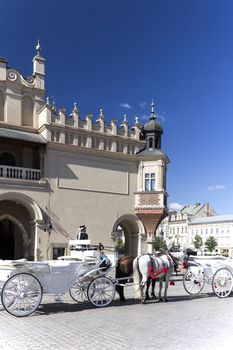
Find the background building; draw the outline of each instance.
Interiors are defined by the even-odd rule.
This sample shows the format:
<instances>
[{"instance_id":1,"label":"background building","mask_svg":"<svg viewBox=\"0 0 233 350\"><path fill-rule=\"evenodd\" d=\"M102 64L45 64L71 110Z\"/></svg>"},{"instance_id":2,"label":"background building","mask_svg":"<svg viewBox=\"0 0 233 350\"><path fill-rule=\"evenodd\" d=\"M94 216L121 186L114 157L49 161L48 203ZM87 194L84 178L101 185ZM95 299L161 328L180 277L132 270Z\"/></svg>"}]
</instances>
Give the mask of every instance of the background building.
<instances>
[{"instance_id":1,"label":"background building","mask_svg":"<svg viewBox=\"0 0 233 350\"><path fill-rule=\"evenodd\" d=\"M220 254L227 255L233 257L233 215L219 215L215 216L196 218L189 224L189 229L188 236L189 244L191 247L195 236L196 235L202 236L203 244L209 236L213 236L217 242L217 245L215 251ZM204 244L203 247L204 250Z\"/></svg>"},{"instance_id":2,"label":"background building","mask_svg":"<svg viewBox=\"0 0 233 350\"><path fill-rule=\"evenodd\" d=\"M119 128L115 119L107 126L102 108L96 119L90 113L82 120L75 102L71 115L67 115L65 108L59 109L45 97L45 60L41 55L41 48L38 42L37 54L33 59L33 75L26 78L16 70L9 68L5 59L0 58L0 243L0 259L14 259L24 257L37 260L50 259L67 253L68 239L75 239L78 225L86 224L90 240L94 243L101 242L106 245L114 246L117 241L117 233L120 226L124 233L124 253L135 254L151 251L157 225L167 214L166 170L169 159L161 149L162 128L157 121L152 102L150 119L144 126L140 125L137 117L132 130L129 126L125 115Z\"/></svg>"},{"instance_id":3,"label":"background building","mask_svg":"<svg viewBox=\"0 0 233 350\"><path fill-rule=\"evenodd\" d=\"M182 248L194 248L193 242L196 235L201 236L203 243L202 251L204 248L204 243L209 236L213 236L217 241L218 244L216 248L216 252L232 255L233 243L233 215L219 215L210 207L209 203L203 204L197 203L193 205L185 205L179 212L173 211L169 212L167 217L161 222L157 229L157 235L166 240L180 246Z\"/></svg>"}]
</instances>

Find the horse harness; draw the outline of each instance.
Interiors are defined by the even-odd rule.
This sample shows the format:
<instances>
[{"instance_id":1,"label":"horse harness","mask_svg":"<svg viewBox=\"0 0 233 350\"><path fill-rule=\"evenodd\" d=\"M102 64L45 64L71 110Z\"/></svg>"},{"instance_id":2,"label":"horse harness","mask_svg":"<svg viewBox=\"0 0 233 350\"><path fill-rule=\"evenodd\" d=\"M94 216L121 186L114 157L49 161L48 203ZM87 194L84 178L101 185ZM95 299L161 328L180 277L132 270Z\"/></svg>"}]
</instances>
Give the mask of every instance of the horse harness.
<instances>
[{"instance_id":1,"label":"horse harness","mask_svg":"<svg viewBox=\"0 0 233 350\"><path fill-rule=\"evenodd\" d=\"M169 253L165 255L167 256L167 257L169 264L165 261L160 257L157 256L153 254L148 254L150 258L151 263L149 268L150 274L151 279L153 280L157 278L161 273L165 273L166 274L168 272L169 268L171 266L175 266L175 262L172 256Z\"/></svg>"}]
</instances>

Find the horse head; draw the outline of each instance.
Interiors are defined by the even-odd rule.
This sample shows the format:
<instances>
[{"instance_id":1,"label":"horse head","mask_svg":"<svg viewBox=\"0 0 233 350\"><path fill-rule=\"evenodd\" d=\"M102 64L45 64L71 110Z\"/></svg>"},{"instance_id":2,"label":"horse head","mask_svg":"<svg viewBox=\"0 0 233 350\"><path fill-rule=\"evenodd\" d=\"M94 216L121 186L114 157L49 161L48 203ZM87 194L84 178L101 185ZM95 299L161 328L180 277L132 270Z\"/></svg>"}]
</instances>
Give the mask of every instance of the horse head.
<instances>
[{"instance_id":1,"label":"horse head","mask_svg":"<svg viewBox=\"0 0 233 350\"><path fill-rule=\"evenodd\" d=\"M176 249L174 250L170 250L168 251L168 255L172 258L174 265L174 269L176 272L181 271L182 271L183 265L185 258L186 254L180 249Z\"/></svg>"}]
</instances>

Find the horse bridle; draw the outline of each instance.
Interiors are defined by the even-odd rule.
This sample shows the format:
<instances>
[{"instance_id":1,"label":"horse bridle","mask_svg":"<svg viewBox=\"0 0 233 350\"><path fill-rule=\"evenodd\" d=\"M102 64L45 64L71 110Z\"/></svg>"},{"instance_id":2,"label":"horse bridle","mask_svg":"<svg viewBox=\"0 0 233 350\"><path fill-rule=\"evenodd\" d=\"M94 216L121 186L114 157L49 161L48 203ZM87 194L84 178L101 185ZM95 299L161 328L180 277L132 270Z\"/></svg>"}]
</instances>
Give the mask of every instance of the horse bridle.
<instances>
[{"instance_id":1,"label":"horse bridle","mask_svg":"<svg viewBox=\"0 0 233 350\"><path fill-rule=\"evenodd\" d=\"M176 257L172 255L170 251L167 252L168 255L172 260L175 272L176 271L177 271L179 263L178 265L178 263L179 259Z\"/></svg>"}]
</instances>

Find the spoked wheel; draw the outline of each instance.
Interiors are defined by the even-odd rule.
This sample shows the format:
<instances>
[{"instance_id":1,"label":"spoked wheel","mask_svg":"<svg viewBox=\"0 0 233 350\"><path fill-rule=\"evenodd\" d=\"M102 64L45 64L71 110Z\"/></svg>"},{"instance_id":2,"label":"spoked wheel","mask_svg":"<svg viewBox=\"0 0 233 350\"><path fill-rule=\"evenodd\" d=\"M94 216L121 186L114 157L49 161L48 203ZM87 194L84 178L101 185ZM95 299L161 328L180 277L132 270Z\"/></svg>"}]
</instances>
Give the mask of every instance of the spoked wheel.
<instances>
[{"instance_id":1,"label":"spoked wheel","mask_svg":"<svg viewBox=\"0 0 233 350\"><path fill-rule=\"evenodd\" d=\"M185 273L183 277L183 282L184 288L189 294L193 295L197 294L201 292L205 284L205 282L203 274L199 272L198 274L194 274L191 270L192 269L188 269Z\"/></svg>"},{"instance_id":2,"label":"spoked wheel","mask_svg":"<svg viewBox=\"0 0 233 350\"><path fill-rule=\"evenodd\" d=\"M102 277L98 277L92 280L88 287L87 294L89 300L94 306L99 307L104 307L110 304L114 298L115 294L115 286L111 280L111 279L108 278L104 276Z\"/></svg>"},{"instance_id":3,"label":"spoked wheel","mask_svg":"<svg viewBox=\"0 0 233 350\"><path fill-rule=\"evenodd\" d=\"M88 301L87 292L88 287L90 283L90 280L86 278L79 278L70 289L69 291L70 295L74 301L79 302L84 302Z\"/></svg>"},{"instance_id":4,"label":"spoked wheel","mask_svg":"<svg viewBox=\"0 0 233 350\"><path fill-rule=\"evenodd\" d=\"M13 315L18 317L22 317L27 316L34 312L38 307L41 301L42 297L42 288L40 283L38 279L34 276L30 274L26 273L20 273L12 276L7 280L3 286L1 293L1 298L2 304L6 311Z\"/></svg>"},{"instance_id":5,"label":"spoked wheel","mask_svg":"<svg viewBox=\"0 0 233 350\"><path fill-rule=\"evenodd\" d=\"M233 288L233 277L232 273L229 269L225 268L219 268L221 269L217 270L213 277L212 286L213 291L217 297L221 298L225 298L226 297L230 294Z\"/></svg>"}]
</instances>

